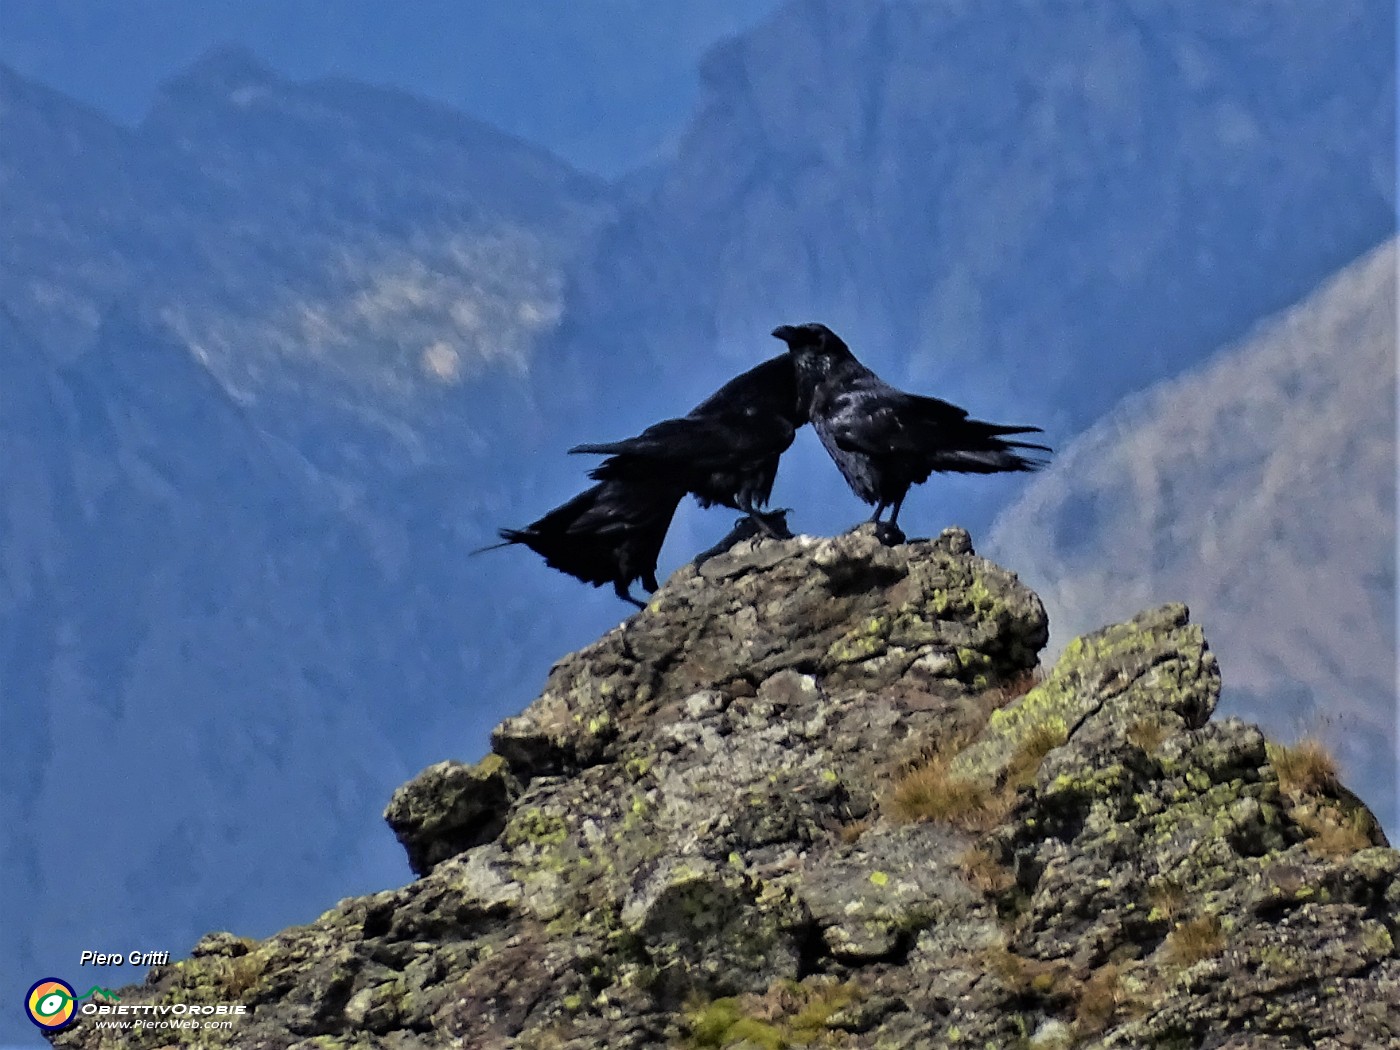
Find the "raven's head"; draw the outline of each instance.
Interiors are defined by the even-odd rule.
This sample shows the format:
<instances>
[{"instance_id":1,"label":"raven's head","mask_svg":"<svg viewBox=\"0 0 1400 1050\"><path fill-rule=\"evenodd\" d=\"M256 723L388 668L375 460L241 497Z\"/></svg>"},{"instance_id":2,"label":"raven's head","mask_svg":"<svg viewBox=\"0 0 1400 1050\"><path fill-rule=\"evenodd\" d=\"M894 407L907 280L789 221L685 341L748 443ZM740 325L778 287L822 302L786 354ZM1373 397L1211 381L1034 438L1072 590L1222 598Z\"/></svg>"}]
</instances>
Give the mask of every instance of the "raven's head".
<instances>
[{"instance_id":1,"label":"raven's head","mask_svg":"<svg viewBox=\"0 0 1400 1050\"><path fill-rule=\"evenodd\" d=\"M823 324L811 322L803 325L782 325L773 330L772 335L786 343L790 351L796 352L802 350L819 351L832 344L844 346L839 337Z\"/></svg>"},{"instance_id":2,"label":"raven's head","mask_svg":"<svg viewBox=\"0 0 1400 1050\"><path fill-rule=\"evenodd\" d=\"M786 343L789 351L808 367L813 367L823 373L829 370L832 364L850 357L849 348L835 333L821 323L812 322L800 325L782 325L773 330L772 335Z\"/></svg>"},{"instance_id":3,"label":"raven's head","mask_svg":"<svg viewBox=\"0 0 1400 1050\"><path fill-rule=\"evenodd\" d=\"M774 329L772 335L786 343L794 365L798 383L799 403L804 412L809 414L816 389L838 363L851 359L850 351L842 340L823 324L814 322L796 326L784 325Z\"/></svg>"}]
</instances>

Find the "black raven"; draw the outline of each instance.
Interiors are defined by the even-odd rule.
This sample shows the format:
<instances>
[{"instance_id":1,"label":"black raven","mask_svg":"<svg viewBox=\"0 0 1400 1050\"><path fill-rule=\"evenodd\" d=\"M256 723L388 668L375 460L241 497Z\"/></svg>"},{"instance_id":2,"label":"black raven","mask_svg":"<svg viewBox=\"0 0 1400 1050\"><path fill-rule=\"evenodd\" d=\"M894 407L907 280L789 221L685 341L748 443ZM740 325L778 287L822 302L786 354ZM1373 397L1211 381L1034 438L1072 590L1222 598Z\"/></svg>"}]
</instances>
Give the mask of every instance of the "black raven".
<instances>
[{"instance_id":1,"label":"black raven","mask_svg":"<svg viewBox=\"0 0 1400 1050\"><path fill-rule=\"evenodd\" d=\"M871 518L882 540L899 543L904 537L897 524L898 513L911 485L925 482L932 472L988 473L1039 470L1044 461L1021 455L1023 451L1050 452L1047 446L1003 439L1010 435L1041 432L1039 427L994 424L968 418L967 411L940 399L906 393L887 384L855 358L845 343L823 324L776 327L772 334L786 343L795 366L800 398L822 443L856 495L876 508ZM892 509L887 523L879 520L886 507Z\"/></svg>"},{"instance_id":2,"label":"black raven","mask_svg":"<svg viewBox=\"0 0 1400 1050\"><path fill-rule=\"evenodd\" d=\"M648 592L658 589L655 573L658 556L676 509L686 490L674 484L640 483L624 479L612 479L599 482L522 529L499 529L502 543L478 549L474 553L522 543L543 557L548 565L595 586L611 583L618 597L643 609L644 604L629 593L632 581L640 580Z\"/></svg>"},{"instance_id":3,"label":"black raven","mask_svg":"<svg viewBox=\"0 0 1400 1050\"><path fill-rule=\"evenodd\" d=\"M682 417L656 423L634 437L615 442L574 446L569 452L602 454L610 457L589 474L594 480L628 479L640 482L681 484L704 507L719 505L745 512L765 533L781 538L789 537L782 515L760 511L770 496L782 454L793 442L795 431L807 421L799 403L793 359L782 353L737 376Z\"/></svg>"}]
</instances>

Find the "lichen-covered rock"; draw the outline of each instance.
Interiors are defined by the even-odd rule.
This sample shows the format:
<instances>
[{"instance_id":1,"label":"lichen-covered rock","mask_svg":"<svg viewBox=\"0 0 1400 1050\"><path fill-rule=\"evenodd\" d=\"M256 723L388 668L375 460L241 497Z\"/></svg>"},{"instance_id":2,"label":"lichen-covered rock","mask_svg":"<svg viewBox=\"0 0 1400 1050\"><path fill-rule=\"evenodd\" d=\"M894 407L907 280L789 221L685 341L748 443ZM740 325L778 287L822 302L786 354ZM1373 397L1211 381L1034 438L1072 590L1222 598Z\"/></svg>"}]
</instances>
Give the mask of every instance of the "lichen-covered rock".
<instances>
[{"instance_id":1,"label":"lichen-covered rock","mask_svg":"<svg viewBox=\"0 0 1400 1050\"><path fill-rule=\"evenodd\" d=\"M517 784L503 760L494 753L473 766L449 760L433 765L395 791L383 816L407 853L411 868L418 875L426 874L441 860L493 839L502 830L509 802L518 792Z\"/></svg>"},{"instance_id":2,"label":"lichen-covered rock","mask_svg":"<svg viewBox=\"0 0 1400 1050\"><path fill-rule=\"evenodd\" d=\"M1209 721L1220 688L1216 661L1182 606L1168 606L1078 640L1037 685L1031 673L1047 632L1041 603L1009 573L975 556L965 533L952 529L937 540L884 548L867 530L827 540L753 541L676 574L639 615L554 668L539 700L495 731L492 756L474 766L441 762L396 792L385 815L422 877L409 886L342 902L315 921L259 942L217 933L122 995L122 1005L239 1002L249 1011L228 1029L99 1029L85 1020L53 1039L64 1047L230 1046L258 1050L416 1050L431 1047L530 1050L674 1047L1400 1047L1400 866L1366 809L1315 762L1311 772L1247 724Z\"/></svg>"},{"instance_id":3,"label":"lichen-covered rock","mask_svg":"<svg viewBox=\"0 0 1400 1050\"><path fill-rule=\"evenodd\" d=\"M953 864L930 863L930 857L956 858L971 847L970 837L951 829L930 824L873 827L852 844L815 854L803 868L801 895L821 931L824 948L837 960L857 965L906 955L920 932L930 927L956 922L965 930L974 922L993 930L997 916L990 906L971 888Z\"/></svg>"},{"instance_id":4,"label":"lichen-covered rock","mask_svg":"<svg viewBox=\"0 0 1400 1050\"><path fill-rule=\"evenodd\" d=\"M1213 712L1221 689L1215 657L1209 650L1199 627L1189 624L1186 607L1176 604L1140 614L1131 620L1074 640L1047 679L1014 705L995 711L976 742L956 757L953 770L962 774L997 781L1005 777L1016 753L1032 735L1051 729L1065 745L1058 748L1046 769L1077 769L1108 743L1136 727L1158 732L1199 728Z\"/></svg>"}]
</instances>

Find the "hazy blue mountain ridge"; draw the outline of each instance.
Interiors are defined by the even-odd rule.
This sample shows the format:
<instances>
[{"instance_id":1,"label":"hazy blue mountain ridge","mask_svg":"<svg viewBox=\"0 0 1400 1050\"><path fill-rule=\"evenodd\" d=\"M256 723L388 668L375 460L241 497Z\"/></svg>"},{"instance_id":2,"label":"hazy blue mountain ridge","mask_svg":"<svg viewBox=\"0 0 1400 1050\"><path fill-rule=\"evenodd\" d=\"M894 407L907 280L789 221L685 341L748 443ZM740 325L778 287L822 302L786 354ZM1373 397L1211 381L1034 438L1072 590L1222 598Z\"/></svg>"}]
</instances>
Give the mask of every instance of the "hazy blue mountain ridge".
<instances>
[{"instance_id":1,"label":"hazy blue mountain ridge","mask_svg":"<svg viewBox=\"0 0 1400 1050\"><path fill-rule=\"evenodd\" d=\"M1374 31L1394 14L1379 0L1289 5L1142 0L1105 6L1064 0L1006 5L798 0L751 32L717 47L703 64L703 102L655 189L618 216L577 276L566 314L586 376L603 346L619 368L680 380L695 355L742 356L778 320L825 319L894 375L995 412L1043 421L1061 436L1084 427L1127 392L1201 359L1382 240L1394 223L1394 38Z\"/></svg>"},{"instance_id":2,"label":"hazy blue mountain ridge","mask_svg":"<svg viewBox=\"0 0 1400 1050\"><path fill-rule=\"evenodd\" d=\"M5 6L0 58L31 78L55 86L133 125L145 116L160 81L213 46L236 39L294 79L315 79L350 72L365 83L391 83L472 114L515 135L540 144L585 170L614 175L656 156L692 107L695 61L716 39L761 20L779 0L709 0L701 5L674 0L536 0L520 5L481 0L419 0L407 5L386 5L378 0L207 0L197 5L178 0L13 0Z\"/></svg>"},{"instance_id":3,"label":"hazy blue mountain ridge","mask_svg":"<svg viewBox=\"0 0 1400 1050\"><path fill-rule=\"evenodd\" d=\"M520 372L535 341L558 320L564 263L606 204L606 187L539 150L442 107L384 89L334 81L300 84L284 81L241 51L213 53L164 87L146 121L130 132L8 73L3 80L4 179L11 192L0 220L10 245L2 293L16 317L62 352L71 352L118 301L159 319L233 390L249 397L278 386L325 399L326 389L364 404L503 367Z\"/></svg>"},{"instance_id":4,"label":"hazy blue mountain ridge","mask_svg":"<svg viewBox=\"0 0 1400 1050\"><path fill-rule=\"evenodd\" d=\"M397 589L336 506L261 440L242 411L184 348L113 322L107 338L68 366L55 366L31 346L23 361L7 360L6 381L43 396L3 421L5 448L22 452L0 468L10 513L0 585L7 653L0 675L5 704L4 765L16 791L4 793L6 880L6 986L37 970L72 970L77 953L97 935L184 943L197 932L196 915L225 910L242 924L279 909L307 870L348 874L365 863L353 815L370 806L406 762L374 724L421 717L436 682L460 676L454 650L420 629L421 611L392 597ZM335 770L308 755L336 753Z\"/></svg>"},{"instance_id":5,"label":"hazy blue mountain ridge","mask_svg":"<svg viewBox=\"0 0 1400 1050\"><path fill-rule=\"evenodd\" d=\"M0 544L0 694L4 699L4 988L20 995L38 972L72 973L79 950L108 939L185 947L210 923L269 929L353 885L367 889L399 879L403 865L375 815L389 791L427 755L501 717L537 686L539 655L561 636L576 641L509 561L465 558L488 522L512 520L531 487L499 436L507 420L531 432L519 377L538 335L555 323L564 263L606 201L605 188L544 153L434 105L357 84L290 85L240 53L216 53L170 84L148 120L132 131L7 72L0 81L0 229L6 249L0 279L5 509ZM581 631L597 632L603 602L566 609ZM455 704L466 688L479 690L481 712Z\"/></svg>"}]
</instances>

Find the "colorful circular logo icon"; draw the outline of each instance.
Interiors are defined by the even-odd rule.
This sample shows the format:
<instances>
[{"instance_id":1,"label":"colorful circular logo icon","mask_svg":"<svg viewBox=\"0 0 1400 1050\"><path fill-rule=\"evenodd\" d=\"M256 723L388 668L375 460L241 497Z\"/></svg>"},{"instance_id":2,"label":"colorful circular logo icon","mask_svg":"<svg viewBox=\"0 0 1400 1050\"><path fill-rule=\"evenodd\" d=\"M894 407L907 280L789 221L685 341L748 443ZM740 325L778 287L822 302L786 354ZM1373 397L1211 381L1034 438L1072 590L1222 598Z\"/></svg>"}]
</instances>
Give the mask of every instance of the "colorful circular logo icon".
<instances>
[{"instance_id":1,"label":"colorful circular logo icon","mask_svg":"<svg viewBox=\"0 0 1400 1050\"><path fill-rule=\"evenodd\" d=\"M56 1030L62 1028L73 1022L76 1012L75 992L71 985L57 978L46 978L35 983L28 992L26 999L26 1009L31 1020L43 1030Z\"/></svg>"}]
</instances>

